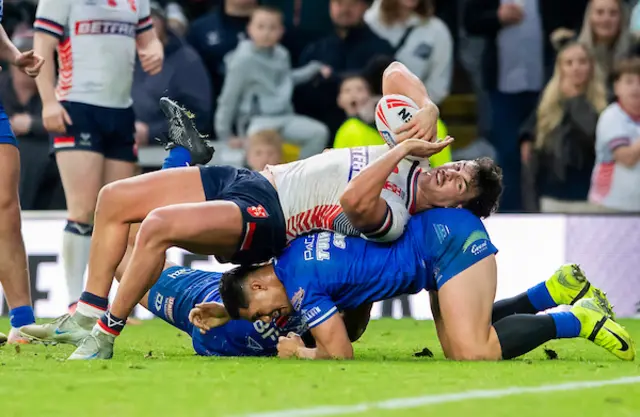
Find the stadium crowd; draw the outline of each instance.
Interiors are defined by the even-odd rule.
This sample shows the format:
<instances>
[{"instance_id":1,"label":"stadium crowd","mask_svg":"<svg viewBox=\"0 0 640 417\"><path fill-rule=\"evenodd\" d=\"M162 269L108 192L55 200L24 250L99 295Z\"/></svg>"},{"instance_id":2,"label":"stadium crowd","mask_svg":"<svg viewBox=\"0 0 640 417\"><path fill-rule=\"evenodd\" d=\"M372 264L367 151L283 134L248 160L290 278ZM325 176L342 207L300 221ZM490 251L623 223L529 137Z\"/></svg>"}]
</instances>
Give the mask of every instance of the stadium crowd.
<instances>
[{"instance_id":1,"label":"stadium crowd","mask_svg":"<svg viewBox=\"0 0 640 417\"><path fill-rule=\"evenodd\" d=\"M195 113L199 129L215 139L219 162L228 163L238 154L245 165L259 171L266 165L308 157L327 148L383 144L374 126L374 107L381 94L381 73L390 62L397 59L421 77L432 100L441 106L466 81L476 98L477 134L473 141L444 152L431 162L435 166L460 157L496 156L504 171L505 188L501 204L501 211L592 212L640 212L640 129L640 58L636 57L636 37L640 29L640 5L619 0L182 0L152 2L151 13L155 30L164 47L164 64L160 74L149 75L137 62L132 93L136 121L135 144L138 151L157 145L153 139L165 135L168 126L157 101L166 94ZM34 79L14 69L0 73L0 92L21 150L20 202L24 210L65 209L65 199L55 161L50 154L48 135L42 123L42 105ZM4 1L4 25L19 50L31 50L37 0ZM447 112L442 111L439 135L446 136Z\"/></svg>"}]
</instances>

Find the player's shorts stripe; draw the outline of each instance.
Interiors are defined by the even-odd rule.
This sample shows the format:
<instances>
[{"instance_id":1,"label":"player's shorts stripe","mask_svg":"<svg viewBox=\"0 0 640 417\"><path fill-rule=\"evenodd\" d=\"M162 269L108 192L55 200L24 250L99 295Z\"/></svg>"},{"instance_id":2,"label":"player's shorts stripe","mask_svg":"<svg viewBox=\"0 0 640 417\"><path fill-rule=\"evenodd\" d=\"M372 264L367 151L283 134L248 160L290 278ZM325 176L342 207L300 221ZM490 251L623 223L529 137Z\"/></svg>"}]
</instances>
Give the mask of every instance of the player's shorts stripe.
<instances>
[{"instance_id":1,"label":"player's shorts stripe","mask_svg":"<svg viewBox=\"0 0 640 417\"><path fill-rule=\"evenodd\" d=\"M387 211L384 219L380 226L374 230L369 232L362 233L367 237L371 239L379 239L385 236L389 233L392 228L393 222L393 213L387 203Z\"/></svg>"},{"instance_id":2,"label":"player's shorts stripe","mask_svg":"<svg viewBox=\"0 0 640 417\"><path fill-rule=\"evenodd\" d=\"M57 137L53 139L53 144L54 148L61 148L74 147L75 145L75 138L71 136L72 137Z\"/></svg>"},{"instance_id":3,"label":"player's shorts stripe","mask_svg":"<svg viewBox=\"0 0 640 417\"><path fill-rule=\"evenodd\" d=\"M256 227L256 223L252 222L248 223L247 222L246 228L245 235L240 248L240 251L245 251L250 249L255 231Z\"/></svg>"},{"instance_id":4,"label":"player's shorts stripe","mask_svg":"<svg viewBox=\"0 0 640 417\"><path fill-rule=\"evenodd\" d=\"M34 24L34 30L39 31L45 32L54 36L61 39L64 35L64 27L56 22L48 19L42 18L37 18Z\"/></svg>"},{"instance_id":5,"label":"player's shorts stripe","mask_svg":"<svg viewBox=\"0 0 640 417\"><path fill-rule=\"evenodd\" d=\"M616 150L617 148L625 146L629 146L631 143L631 141L629 137L618 137L609 141L608 146L610 151L612 152Z\"/></svg>"},{"instance_id":6,"label":"player's shorts stripe","mask_svg":"<svg viewBox=\"0 0 640 417\"><path fill-rule=\"evenodd\" d=\"M310 329L320 324L325 321L337 312L337 307L334 306L324 314L318 318L312 321L307 323Z\"/></svg>"}]
</instances>

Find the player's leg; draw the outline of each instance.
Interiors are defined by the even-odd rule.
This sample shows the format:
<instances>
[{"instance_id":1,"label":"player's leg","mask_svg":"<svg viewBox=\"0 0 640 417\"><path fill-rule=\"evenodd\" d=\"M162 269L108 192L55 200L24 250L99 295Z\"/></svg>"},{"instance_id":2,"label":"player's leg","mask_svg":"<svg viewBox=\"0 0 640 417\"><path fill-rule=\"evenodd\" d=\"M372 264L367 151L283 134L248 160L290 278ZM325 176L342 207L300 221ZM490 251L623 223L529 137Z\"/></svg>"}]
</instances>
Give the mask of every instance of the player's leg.
<instances>
[{"instance_id":1,"label":"player's leg","mask_svg":"<svg viewBox=\"0 0 640 417\"><path fill-rule=\"evenodd\" d=\"M608 301L604 292L591 284L582 270L577 264L566 264L560 267L549 279L512 298L497 301L494 305L492 322L496 322L505 317L515 314L535 314L560 305L573 305L582 298L596 298L608 311L608 315L615 319L611 304Z\"/></svg>"},{"instance_id":2,"label":"player's leg","mask_svg":"<svg viewBox=\"0 0 640 417\"><path fill-rule=\"evenodd\" d=\"M24 243L21 232L21 221L18 191L20 161L17 147L12 143L7 143L10 139L15 141L8 125L6 120L7 140L3 140L4 136L0 136L0 272L0 281L10 309L9 314L12 328L8 338L10 342L26 342L26 339L22 339L16 329L34 322L34 315L31 303L30 287Z\"/></svg>"},{"instance_id":3,"label":"player's leg","mask_svg":"<svg viewBox=\"0 0 640 417\"><path fill-rule=\"evenodd\" d=\"M236 252L244 230L243 217L238 205L228 201L212 201L204 203L172 205L152 211L144 220L140 227L131 259L121 281L117 295L109 311L104 314L89 336L70 357L70 359L111 358L115 337L123 330L126 319L141 297L154 285L165 261L165 253L168 248L176 246L201 253L212 253L229 258Z\"/></svg>"},{"instance_id":4,"label":"player's leg","mask_svg":"<svg viewBox=\"0 0 640 417\"><path fill-rule=\"evenodd\" d=\"M438 293L435 291L429 291L430 302L430 306L432 311L433 318L437 333L437 335L446 358L447 357L451 357L451 350L449 341L448 341L446 329L444 321L443 321L438 298Z\"/></svg>"}]
</instances>

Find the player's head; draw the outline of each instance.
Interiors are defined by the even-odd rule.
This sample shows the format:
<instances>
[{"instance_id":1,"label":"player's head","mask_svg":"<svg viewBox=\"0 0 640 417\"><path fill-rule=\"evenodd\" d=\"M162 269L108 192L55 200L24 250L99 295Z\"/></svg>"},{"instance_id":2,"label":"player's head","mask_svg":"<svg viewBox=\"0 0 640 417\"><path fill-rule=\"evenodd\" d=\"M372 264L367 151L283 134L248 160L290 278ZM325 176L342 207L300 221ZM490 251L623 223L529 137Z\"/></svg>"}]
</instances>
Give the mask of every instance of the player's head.
<instances>
[{"instance_id":1,"label":"player's head","mask_svg":"<svg viewBox=\"0 0 640 417\"><path fill-rule=\"evenodd\" d=\"M246 161L249 168L255 171L260 171L264 169L266 165L274 165L282 162L282 144L283 140L280 134L274 130L263 130L255 133L249 136L247 143L246 154Z\"/></svg>"},{"instance_id":2,"label":"player's head","mask_svg":"<svg viewBox=\"0 0 640 417\"><path fill-rule=\"evenodd\" d=\"M224 273L220 281L219 292L226 309L232 319L244 319L252 321L260 320L267 323L281 316L289 315L293 310L285 289L282 283L276 276L272 264L262 266L241 266Z\"/></svg>"},{"instance_id":3,"label":"player's head","mask_svg":"<svg viewBox=\"0 0 640 417\"><path fill-rule=\"evenodd\" d=\"M484 157L473 160L466 160L446 164L422 174L418 184L420 196L431 207L451 207L466 208L479 217L484 218L496 211L502 190L502 170L492 159Z\"/></svg>"},{"instance_id":4,"label":"player's head","mask_svg":"<svg viewBox=\"0 0 640 417\"><path fill-rule=\"evenodd\" d=\"M264 6L259 6L253 12L248 27L248 33L251 39L258 47L265 48L273 47L278 44L284 33L283 17L282 12L275 8Z\"/></svg>"}]
</instances>

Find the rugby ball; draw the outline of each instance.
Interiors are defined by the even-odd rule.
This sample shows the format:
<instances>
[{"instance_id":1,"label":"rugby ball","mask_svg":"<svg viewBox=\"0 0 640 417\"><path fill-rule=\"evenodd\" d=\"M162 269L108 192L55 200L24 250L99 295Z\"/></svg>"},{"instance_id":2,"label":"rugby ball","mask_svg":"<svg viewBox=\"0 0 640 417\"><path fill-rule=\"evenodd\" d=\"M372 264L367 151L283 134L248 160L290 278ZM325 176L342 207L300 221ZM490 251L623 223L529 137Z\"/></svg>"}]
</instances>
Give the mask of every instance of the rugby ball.
<instances>
[{"instance_id":1,"label":"rugby ball","mask_svg":"<svg viewBox=\"0 0 640 417\"><path fill-rule=\"evenodd\" d=\"M408 97L402 95L395 94L383 96L376 106L375 117L376 127L382 137L389 147L393 147L397 144L395 130L405 123L410 121L414 115L419 109L418 105Z\"/></svg>"}]
</instances>

